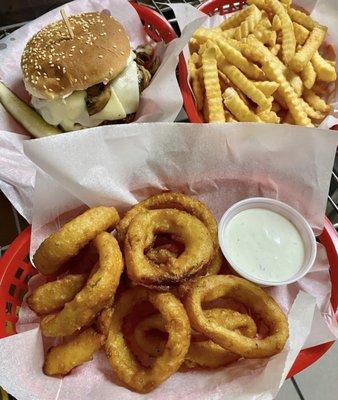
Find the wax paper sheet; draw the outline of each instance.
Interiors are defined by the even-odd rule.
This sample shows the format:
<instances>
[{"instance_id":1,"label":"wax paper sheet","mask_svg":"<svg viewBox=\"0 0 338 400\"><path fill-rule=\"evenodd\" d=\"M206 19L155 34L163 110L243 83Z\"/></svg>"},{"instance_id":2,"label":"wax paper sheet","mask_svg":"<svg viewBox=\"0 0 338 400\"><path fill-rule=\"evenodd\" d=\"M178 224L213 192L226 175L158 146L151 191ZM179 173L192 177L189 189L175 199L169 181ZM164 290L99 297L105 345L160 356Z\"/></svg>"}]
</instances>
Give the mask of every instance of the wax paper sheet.
<instances>
[{"instance_id":1,"label":"wax paper sheet","mask_svg":"<svg viewBox=\"0 0 338 400\"><path fill-rule=\"evenodd\" d=\"M251 124L208 125L182 124L155 123L151 124L134 124L132 129L124 125L110 126L23 142L24 152L38 168L33 200L31 253L35 251L40 242L86 206L102 204L115 206L122 213L133 204L151 194L167 190L180 191L196 197L205 202L219 219L225 210L235 202L247 197L256 196L272 197L289 203L301 212L318 233L322 227L329 182L338 138L338 134L330 131L298 127ZM306 277L292 285L268 289L289 316L291 336L285 350L269 360L243 360L228 368L215 371L198 371L177 373L146 398L153 399L223 399L273 399L301 348L333 340L338 335L337 326L329 300L331 292L328 263L325 249L319 244L316 263ZM85 364L63 379L49 378L43 375L41 368L43 353L51 343L42 341L36 316L23 304L18 325L19 334L0 341L1 374L0 384L20 400L43 398L47 400L98 399L112 397L120 399L135 399L143 397L120 386L109 366L102 351L96 354L93 362ZM13 360L21 364L20 381L13 374ZM31 281L31 288L41 283L41 276Z\"/></svg>"},{"instance_id":2,"label":"wax paper sheet","mask_svg":"<svg viewBox=\"0 0 338 400\"><path fill-rule=\"evenodd\" d=\"M328 27L328 33L322 49L325 55L329 53L325 46L328 44L332 45L333 52L337 55L338 53L338 36L337 27L338 23L337 0L298 0L293 2L294 5L308 11L314 19L321 24ZM180 29L182 30L193 20L201 16L205 15L189 5L190 4L172 4L171 6L175 13ZM330 115L325 118L321 123L320 128L328 129L337 124L338 124L338 84L337 82L329 96L326 97L327 104L331 104L332 108ZM208 27L213 27L218 25L227 17L232 14L223 15L215 14L216 15L210 16L204 21L203 26ZM187 45L184 49L184 55L187 60L189 57L189 50Z\"/></svg>"}]
</instances>

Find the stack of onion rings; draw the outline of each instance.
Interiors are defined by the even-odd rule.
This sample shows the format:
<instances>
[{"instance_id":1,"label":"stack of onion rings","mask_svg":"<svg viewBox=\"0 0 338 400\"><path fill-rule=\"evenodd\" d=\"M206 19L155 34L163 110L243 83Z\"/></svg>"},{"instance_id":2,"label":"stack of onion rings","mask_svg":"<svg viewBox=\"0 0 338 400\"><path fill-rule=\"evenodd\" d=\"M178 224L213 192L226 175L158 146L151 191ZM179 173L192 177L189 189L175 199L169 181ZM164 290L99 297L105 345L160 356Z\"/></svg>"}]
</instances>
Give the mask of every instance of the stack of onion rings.
<instances>
[{"instance_id":1,"label":"stack of onion rings","mask_svg":"<svg viewBox=\"0 0 338 400\"><path fill-rule=\"evenodd\" d=\"M47 352L43 369L45 374L54 376L67 374L75 367L93 358L93 353L105 345L106 354L112 367L121 381L130 389L143 394L151 391L179 369L223 367L241 358L258 358L273 355L282 350L288 337L287 319L273 299L257 286L243 279L228 275L218 275L223 261L217 238L217 223L208 208L198 201L177 193L164 193L152 197L133 207L118 224L118 241L104 230L113 229L120 219L115 208L97 207L89 210L69 222L43 242L34 256L34 261L43 274L60 273L59 278L38 287L27 299L27 304L40 316L43 335L55 337L73 335L63 343L53 347ZM127 273L120 282L125 255Z\"/></svg>"}]
</instances>

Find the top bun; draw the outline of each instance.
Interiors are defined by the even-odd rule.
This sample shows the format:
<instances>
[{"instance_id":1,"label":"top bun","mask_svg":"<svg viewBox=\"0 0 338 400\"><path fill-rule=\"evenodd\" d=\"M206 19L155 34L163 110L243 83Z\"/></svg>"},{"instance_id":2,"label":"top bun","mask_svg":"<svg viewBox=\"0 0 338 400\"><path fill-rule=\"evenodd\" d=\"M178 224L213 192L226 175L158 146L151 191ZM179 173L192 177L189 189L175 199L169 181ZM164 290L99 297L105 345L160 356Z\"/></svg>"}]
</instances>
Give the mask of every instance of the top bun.
<instances>
[{"instance_id":1,"label":"top bun","mask_svg":"<svg viewBox=\"0 0 338 400\"><path fill-rule=\"evenodd\" d=\"M63 20L57 21L47 26L34 35L27 44L22 55L21 64L24 76L24 82L27 89L33 96L45 99L53 99L68 95L77 90L82 90L101 82L107 82L117 76L127 65L131 50L128 36L120 23L106 13L92 12L72 16L68 18L75 37L72 39Z\"/></svg>"}]
</instances>

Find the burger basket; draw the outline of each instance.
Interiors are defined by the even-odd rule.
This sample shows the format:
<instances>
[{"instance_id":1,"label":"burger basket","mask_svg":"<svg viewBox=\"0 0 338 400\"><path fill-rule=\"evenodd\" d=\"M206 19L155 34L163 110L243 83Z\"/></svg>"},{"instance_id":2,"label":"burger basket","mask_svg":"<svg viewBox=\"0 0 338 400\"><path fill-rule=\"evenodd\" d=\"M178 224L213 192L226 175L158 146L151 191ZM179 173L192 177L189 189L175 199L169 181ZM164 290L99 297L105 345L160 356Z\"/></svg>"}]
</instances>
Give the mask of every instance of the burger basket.
<instances>
[{"instance_id":1,"label":"burger basket","mask_svg":"<svg viewBox=\"0 0 338 400\"><path fill-rule=\"evenodd\" d=\"M29 251L31 230L29 226L17 236L0 260L0 338L15 334L15 326L18 318L19 310L25 294L28 289L28 283L30 279L36 272L29 260ZM325 218L323 231L318 240L326 249L330 266L330 270L332 285L332 292L331 303L338 319L338 234L329 220ZM163 41L167 43L176 38L176 33L169 23L160 15L151 9L144 6L132 3L139 16L147 34L155 41ZM187 81L188 74L184 58L182 53L179 60L179 80L184 102L185 109L191 122L201 123L202 121L195 107L194 100ZM332 346L333 341L301 351L287 377L291 377L306 368L317 360ZM208 0L198 8L204 12L211 15L216 13L223 14L232 12L242 8L245 2L241 0L234 2L226 0Z\"/></svg>"}]
</instances>

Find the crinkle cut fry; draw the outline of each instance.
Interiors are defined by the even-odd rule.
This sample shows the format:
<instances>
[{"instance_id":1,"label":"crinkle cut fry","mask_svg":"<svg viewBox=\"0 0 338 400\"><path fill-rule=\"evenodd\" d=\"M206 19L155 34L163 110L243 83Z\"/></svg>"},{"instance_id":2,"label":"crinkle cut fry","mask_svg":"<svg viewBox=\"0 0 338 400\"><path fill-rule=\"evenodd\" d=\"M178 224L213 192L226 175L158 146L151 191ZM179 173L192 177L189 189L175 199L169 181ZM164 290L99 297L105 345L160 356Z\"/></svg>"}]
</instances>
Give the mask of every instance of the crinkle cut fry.
<instances>
[{"instance_id":1,"label":"crinkle cut fry","mask_svg":"<svg viewBox=\"0 0 338 400\"><path fill-rule=\"evenodd\" d=\"M248 34L254 31L254 29L260 20L262 16L261 11L254 5L252 5L252 10L245 20L241 22L240 26L236 28L234 35L235 39L239 40L248 36Z\"/></svg>"},{"instance_id":2,"label":"crinkle cut fry","mask_svg":"<svg viewBox=\"0 0 338 400\"><path fill-rule=\"evenodd\" d=\"M308 38L301 49L298 51L290 61L289 65L292 70L296 72L299 72L303 70L305 66L309 63L311 59L322 43L326 35L327 28L322 26L316 25L311 32Z\"/></svg>"},{"instance_id":3,"label":"crinkle cut fry","mask_svg":"<svg viewBox=\"0 0 338 400\"><path fill-rule=\"evenodd\" d=\"M304 68L301 72L301 77L305 88L310 89L312 88L316 80L317 75L313 66L312 62L310 61Z\"/></svg>"},{"instance_id":4,"label":"crinkle cut fry","mask_svg":"<svg viewBox=\"0 0 338 400\"><path fill-rule=\"evenodd\" d=\"M273 81L256 81L258 82L253 82L254 85L268 97L270 96L278 89L279 85L279 84Z\"/></svg>"},{"instance_id":5,"label":"crinkle cut fry","mask_svg":"<svg viewBox=\"0 0 338 400\"><path fill-rule=\"evenodd\" d=\"M203 77L207 101L208 105L209 115L209 122L225 122L220 85L218 77L217 62L214 56L215 54L213 49L208 48L202 55L202 65Z\"/></svg>"},{"instance_id":6,"label":"crinkle cut fry","mask_svg":"<svg viewBox=\"0 0 338 400\"><path fill-rule=\"evenodd\" d=\"M251 111L239 96L235 89L231 88L227 88L223 95L224 103L231 113L235 116L238 121L243 122L261 122L260 118Z\"/></svg>"},{"instance_id":7,"label":"crinkle cut fry","mask_svg":"<svg viewBox=\"0 0 338 400\"><path fill-rule=\"evenodd\" d=\"M318 51L316 51L312 57L311 61L315 71L317 74L317 78L322 81L327 82L332 82L336 80L337 78L337 74L334 66L332 65L320 55Z\"/></svg>"},{"instance_id":8,"label":"crinkle cut fry","mask_svg":"<svg viewBox=\"0 0 338 400\"><path fill-rule=\"evenodd\" d=\"M244 94L258 105L261 111L271 108L271 103L263 93L248 79L246 77L238 68L232 65L224 65L222 72L224 72L234 85L238 87Z\"/></svg>"},{"instance_id":9,"label":"crinkle cut fry","mask_svg":"<svg viewBox=\"0 0 338 400\"><path fill-rule=\"evenodd\" d=\"M216 42L223 54L226 60L230 63L234 65L244 73L248 78L255 79L261 79L264 75L258 66L248 61L241 53L241 52L232 47L226 40L221 38L217 37Z\"/></svg>"},{"instance_id":10,"label":"crinkle cut fry","mask_svg":"<svg viewBox=\"0 0 338 400\"><path fill-rule=\"evenodd\" d=\"M306 29L311 30L315 28L316 23L310 16L299 10L293 9L295 8L289 8L288 12L291 18L291 20L305 27Z\"/></svg>"},{"instance_id":11,"label":"crinkle cut fry","mask_svg":"<svg viewBox=\"0 0 338 400\"><path fill-rule=\"evenodd\" d=\"M303 45L306 41L310 33L308 29L301 25L296 22L293 22L294 31L297 44Z\"/></svg>"},{"instance_id":12,"label":"crinkle cut fry","mask_svg":"<svg viewBox=\"0 0 338 400\"><path fill-rule=\"evenodd\" d=\"M245 8L225 19L221 24L220 26L222 30L226 30L237 27L252 13L253 7L254 6L250 6Z\"/></svg>"},{"instance_id":13,"label":"crinkle cut fry","mask_svg":"<svg viewBox=\"0 0 338 400\"><path fill-rule=\"evenodd\" d=\"M92 328L88 328L67 342L50 348L47 353L43 368L44 373L49 376L62 375L66 375L74 368L88 361L92 360L93 354L98 350L99 350L104 343L105 339L104 335L98 333Z\"/></svg>"},{"instance_id":14,"label":"crinkle cut fry","mask_svg":"<svg viewBox=\"0 0 338 400\"><path fill-rule=\"evenodd\" d=\"M189 58L188 64L190 75L193 93L194 93L196 102L197 110L201 111L203 107L203 99L204 95L203 94L204 90L201 83L200 76L200 72L196 67L196 65L193 61L192 57Z\"/></svg>"},{"instance_id":15,"label":"crinkle cut fry","mask_svg":"<svg viewBox=\"0 0 338 400\"><path fill-rule=\"evenodd\" d=\"M287 65L293 57L295 53L296 45L296 41L294 33L294 29L290 18L287 12L282 4L277 0L267 0L267 4L273 9L274 13L278 15L281 21L282 37L282 43L283 59Z\"/></svg>"},{"instance_id":16,"label":"crinkle cut fry","mask_svg":"<svg viewBox=\"0 0 338 400\"><path fill-rule=\"evenodd\" d=\"M263 70L269 79L279 83L279 87L277 91L282 97L287 105L297 125L309 126L313 126L302 106L297 95L283 74L279 69L277 64L271 61L267 61L263 66Z\"/></svg>"},{"instance_id":17,"label":"crinkle cut fry","mask_svg":"<svg viewBox=\"0 0 338 400\"><path fill-rule=\"evenodd\" d=\"M306 102L316 110L322 113L326 114L330 112L331 107L327 104L326 104L324 100L317 95L311 90L305 90L304 93L304 98Z\"/></svg>"},{"instance_id":18,"label":"crinkle cut fry","mask_svg":"<svg viewBox=\"0 0 338 400\"><path fill-rule=\"evenodd\" d=\"M41 327L42 331L45 336L67 336L72 334L93 321L98 312L102 310L112 299L119 284L123 268L123 263L122 254L115 238L107 232L101 232L94 240L94 244L98 251L99 255L99 260L98 267L91 275L83 288L70 302L66 303L63 309L56 314L51 314L44 317L41 321Z\"/></svg>"}]
</instances>

